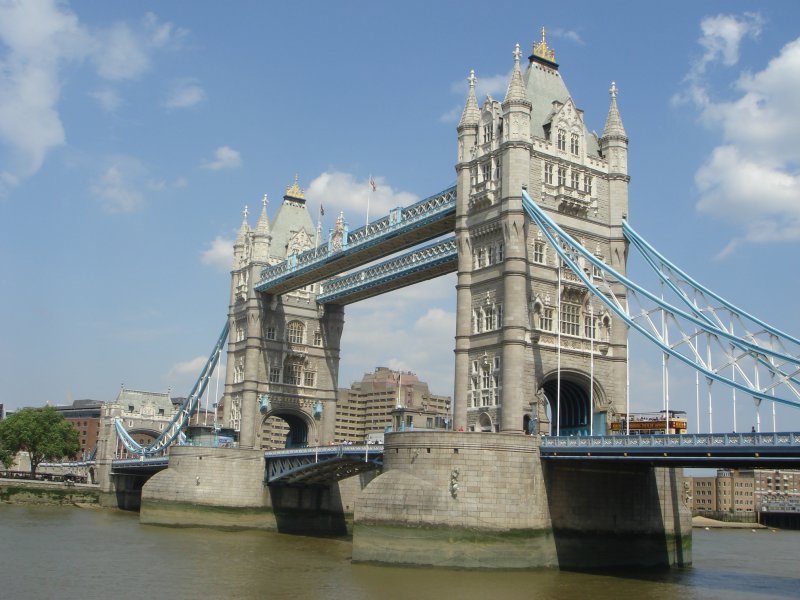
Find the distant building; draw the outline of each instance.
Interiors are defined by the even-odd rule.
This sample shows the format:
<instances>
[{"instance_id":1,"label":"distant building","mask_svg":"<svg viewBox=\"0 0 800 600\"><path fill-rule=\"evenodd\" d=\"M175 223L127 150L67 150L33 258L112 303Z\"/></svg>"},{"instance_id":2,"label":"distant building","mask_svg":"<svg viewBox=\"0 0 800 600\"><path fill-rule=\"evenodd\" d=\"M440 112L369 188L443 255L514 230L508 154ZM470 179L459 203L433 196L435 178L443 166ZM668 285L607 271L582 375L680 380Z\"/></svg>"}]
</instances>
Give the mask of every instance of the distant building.
<instances>
[{"instance_id":1,"label":"distant building","mask_svg":"<svg viewBox=\"0 0 800 600\"><path fill-rule=\"evenodd\" d=\"M795 515L800 522L800 471L793 470L741 469L720 469L715 476L692 477L692 505L693 513L716 518L749 518L763 522L765 515Z\"/></svg>"},{"instance_id":2,"label":"distant building","mask_svg":"<svg viewBox=\"0 0 800 600\"><path fill-rule=\"evenodd\" d=\"M350 388L338 388L337 396L334 443L363 443L368 439L375 440L387 430L432 429L446 429L451 421L451 397L431 394L427 383L420 381L415 373L395 371L384 367L377 367L373 373L368 373L359 381L352 384ZM264 426L262 447L275 449L285 447L290 428L284 420L276 416L267 419Z\"/></svg>"},{"instance_id":3,"label":"distant building","mask_svg":"<svg viewBox=\"0 0 800 600\"><path fill-rule=\"evenodd\" d=\"M389 430L428 429L447 429L451 423L451 397L430 394L428 384L422 381L413 373L396 371L383 367L377 367L373 373L365 374L361 381L355 382L349 389L339 388L338 394L335 441L360 443L367 439L368 435L382 433Z\"/></svg>"},{"instance_id":4,"label":"distant building","mask_svg":"<svg viewBox=\"0 0 800 600\"><path fill-rule=\"evenodd\" d=\"M55 406L54 408L63 415L68 422L78 431L80 447L78 458L86 458L90 456L97 445L99 439L101 415L103 405L102 401L87 399L73 401L72 405Z\"/></svg>"}]
</instances>

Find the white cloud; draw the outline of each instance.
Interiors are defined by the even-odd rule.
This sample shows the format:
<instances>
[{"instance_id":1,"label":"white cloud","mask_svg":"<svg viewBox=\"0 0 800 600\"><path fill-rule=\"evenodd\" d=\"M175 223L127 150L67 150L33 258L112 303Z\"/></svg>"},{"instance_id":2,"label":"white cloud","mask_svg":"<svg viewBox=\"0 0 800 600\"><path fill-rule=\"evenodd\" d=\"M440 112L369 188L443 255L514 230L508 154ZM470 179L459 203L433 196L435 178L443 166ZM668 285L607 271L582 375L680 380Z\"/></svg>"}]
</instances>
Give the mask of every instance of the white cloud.
<instances>
[{"instance_id":1,"label":"white cloud","mask_svg":"<svg viewBox=\"0 0 800 600\"><path fill-rule=\"evenodd\" d=\"M89 96L95 100L106 113L114 113L120 106L122 102L120 95L116 90L107 87L90 92L89 91Z\"/></svg>"},{"instance_id":2,"label":"white cloud","mask_svg":"<svg viewBox=\"0 0 800 600\"><path fill-rule=\"evenodd\" d=\"M6 151L0 157L0 182L6 186L18 184L20 180L35 174L41 167L49 151L66 143L66 133L58 109L66 65L91 61L100 77L112 81L135 79L150 69L152 53L157 49L179 41L186 33L167 23L162 23L150 12L136 28L120 22L107 29L89 31L65 3L55 0L41 0L34 2L0 2L0 83L0 142L5 143ZM121 101L113 90L108 88L91 94L106 111L114 111Z\"/></svg>"},{"instance_id":3,"label":"white cloud","mask_svg":"<svg viewBox=\"0 0 800 600\"><path fill-rule=\"evenodd\" d=\"M10 151L3 161L2 179L8 184L33 174L40 168L48 151L65 143L65 131L56 107L60 94L59 70L65 62L81 60L86 54L88 37L76 17L59 3L44 1L24 3L0 3L0 41L8 48L0 59L0 139L6 143Z\"/></svg>"},{"instance_id":4,"label":"white cloud","mask_svg":"<svg viewBox=\"0 0 800 600\"><path fill-rule=\"evenodd\" d=\"M226 145L216 149L214 155L214 160L203 165L203 168L211 170L216 170L237 168L241 166L241 160L240 153Z\"/></svg>"},{"instance_id":5,"label":"white cloud","mask_svg":"<svg viewBox=\"0 0 800 600\"><path fill-rule=\"evenodd\" d=\"M559 39L564 39L572 42L578 45L583 46L585 43L578 32L574 30L568 30L560 28L556 28L558 29L549 30L546 32L548 36Z\"/></svg>"},{"instance_id":6,"label":"white cloud","mask_svg":"<svg viewBox=\"0 0 800 600\"><path fill-rule=\"evenodd\" d=\"M427 382L432 392L438 394L452 395L453 379L455 320L455 275L448 275L346 307L345 319L346 323L342 338L342 354L339 386L346 387L363 376L364 372L382 366L416 373L422 381Z\"/></svg>"},{"instance_id":7,"label":"white cloud","mask_svg":"<svg viewBox=\"0 0 800 600\"><path fill-rule=\"evenodd\" d=\"M168 378L182 377L188 375L199 375L209 358L203 356L199 356L189 360L177 363L170 368L166 376Z\"/></svg>"},{"instance_id":8,"label":"white cloud","mask_svg":"<svg viewBox=\"0 0 800 600\"><path fill-rule=\"evenodd\" d=\"M144 196L140 188L146 185L146 168L137 160L130 157L121 156L114 158L110 164L91 186L91 193L100 200L103 207L108 213L130 213L138 209L144 203Z\"/></svg>"},{"instance_id":9,"label":"white cloud","mask_svg":"<svg viewBox=\"0 0 800 600\"><path fill-rule=\"evenodd\" d=\"M234 240L224 238L218 235L201 254L201 263L220 271L230 271L233 259L233 248Z\"/></svg>"},{"instance_id":10,"label":"white cloud","mask_svg":"<svg viewBox=\"0 0 800 600\"><path fill-rule=\"evenodd\" d=\"M187 108L195 105L201 102L205 99L205 90L193 79L187 78L173 82L170 87L168 94L164 104L167 108Z\"/></svg>"},{"instance_id":11,"label":"white cloud","mask_svg":"<svg viewBox=\"0 0 800 600\"><path fill-rule=\"evenodd\" d=\"M387 214L391 208L412 204L419 199L416 195L406 192L396 191L380 176L373 176L377 190L371 191L368 178L359 181L352 174L334 171L322 173L310 183L306 192L306 198L312 205L321 203L325 207L326 213L331 214L334 219L340 211L344 212L346 220L350 223L351 229L361 227L366 221L368 203L370 220Z\"/></svg>"},{"instance_id":12,"label":"white cloud","mask_svg":"<svg viewBox=\"0 0 800 600\"><path fill-rule=\"evenodd\" d=\"M718 63L730 67L739 63L742 39L758 36L764 23L759 15L747 14L742 17L723 15L704 19L701 25L703 34L699 41L705 53L691 68L686 78L687 89L675 100L692 102L698 110L702 123L720 134L720 142L696 173L695 180L700 196L697 205L698 210L732 223L741 232L720 251L718 258L729 256L744 242L762 242L800 239L800 156L800 149L796 142L800 133L800 115L796 108L800 103L800 38L788 43L760 72L740 72L733 88L734 96L731 100L715 100L706 75L712 66Z\"/></svg>"},{"instance_id":13,"label":"white cloud","mask_svg":"<svg viewBox=\"0 0 800 600\"><path fill-rule=\"evenodd\" d=\"M166 47L170 42L179 42L185 34L185 30L177 29L170 23L161 23L153 13L147 13L138 27L122 22L116 23L108 28L97 31L93 37L93 49L91 57L99 75L105 79L113 81L137 79L146 73L151 67L153 51Z\"/></svg>"}]
</instances>

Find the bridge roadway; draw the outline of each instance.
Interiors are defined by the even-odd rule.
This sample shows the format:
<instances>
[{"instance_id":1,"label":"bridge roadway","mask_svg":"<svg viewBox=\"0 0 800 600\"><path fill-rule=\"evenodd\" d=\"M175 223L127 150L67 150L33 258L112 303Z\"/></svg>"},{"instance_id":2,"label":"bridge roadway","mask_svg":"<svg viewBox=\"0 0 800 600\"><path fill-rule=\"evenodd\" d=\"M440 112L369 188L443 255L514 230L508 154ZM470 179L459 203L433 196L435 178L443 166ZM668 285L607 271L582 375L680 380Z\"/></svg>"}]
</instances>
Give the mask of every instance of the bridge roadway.
<instances>
[{"instance_id":1,"label":"bridge roadway","mask_svg":"<svg viewBox=\"0 0 800 600\"><path fill-rule=\"evenodd\" d=\"M279 295L365 265L395 253L400 252L454 231L455 221L456 188L452 187L412 205L391 210L389 214L361 228L345 234L340 248L334 248L327 242L300 254L290 256L287 260L264 269L255 288L258 292Z\"/></svg>"},{"instance_id":2,"label":"bridge roadway","mask_svg":"<svg viewBox=\"0 0 800 600\"><path fill-rule=\"evenodd\" d=\"M570 436L542 436L539 455L546 461L613 462L668 467L738 468L800 468L800 431L774 433L650 435ZM308 486L328 484L360 473L380 468L383 463L383 445L346 445L280 449L265 452L266 470L265 479L267 484ZM168 456L112 460L112 474L150 475L168 467Z\"/></svg>"}]
</instances>

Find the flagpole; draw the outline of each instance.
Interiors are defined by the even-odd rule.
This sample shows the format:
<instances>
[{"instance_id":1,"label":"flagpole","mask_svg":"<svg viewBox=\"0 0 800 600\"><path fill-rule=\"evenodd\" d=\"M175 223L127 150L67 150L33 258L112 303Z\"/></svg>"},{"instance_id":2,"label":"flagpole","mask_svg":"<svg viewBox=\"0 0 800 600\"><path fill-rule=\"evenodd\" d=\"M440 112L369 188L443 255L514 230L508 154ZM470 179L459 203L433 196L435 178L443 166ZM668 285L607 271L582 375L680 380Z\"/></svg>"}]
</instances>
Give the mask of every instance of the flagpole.
<instances>
[{"instance_id":1,"label":"flagpole","mask_svg":"<svg viewBox=\"0 0 800 600\"><path fill-rule=\"evenodd\" d=\"M318 220L317 227L315 233L315 249L318 248L319 238L321 230L321 218L324 213L323 205L320 202L318 213Z\"/></svg>"},{"instance_id":2,"label":"flagpole","mask_svg":"<svg viewBox=\"0 0 800 600\"><path fill-rule=\"evenodd\" d=\"M369 216L370 202L371 196L376 190L376 185L374 179L370 174L368 181L369 190L368 191L367 207L365 227L369 225Z\"/></svg>"}]
</instances>

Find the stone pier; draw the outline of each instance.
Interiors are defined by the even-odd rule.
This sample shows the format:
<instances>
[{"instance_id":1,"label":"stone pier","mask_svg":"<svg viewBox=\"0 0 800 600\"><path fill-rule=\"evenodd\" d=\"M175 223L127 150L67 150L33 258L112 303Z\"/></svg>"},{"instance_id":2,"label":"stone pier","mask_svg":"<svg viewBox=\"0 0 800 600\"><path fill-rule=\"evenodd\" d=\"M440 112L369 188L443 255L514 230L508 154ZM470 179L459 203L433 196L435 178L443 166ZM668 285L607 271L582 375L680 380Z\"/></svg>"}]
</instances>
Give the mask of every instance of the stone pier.
<instances>
[{"instance_id":1,"label":"stone pier","mask_svg":"<svg viewBox=\"0 0 800 600\"><path fill-rule=\"evenodd\" d=\"M141 523L175 526L201 526L236 529L261 529L289 533L323 536L346 536L351 532L354 498L371 478L371 473L326 486L306 487L270 487L266 485L264 451L256 450L177 446L171 449L169 468L156 474L143 487L140 514Z\"/></svg>"},{"instance_id":2,"label":"stone pier","mask_svg":"<svg viewBox=\"0 0 800 600\"><path fill-rule=\"evenodd\" d=\"M540 460L538 435L409 432L386 435L384 473L371 482L356 500L353 535L353 561L476 568L517 568L554 567L578 569L623 566L631 567L685 565L691 563L691 523L689 510L679 501L680 485L674 470L645 467L604 469L593 465L546 465Z\"/></svg>"}]
</instances>

